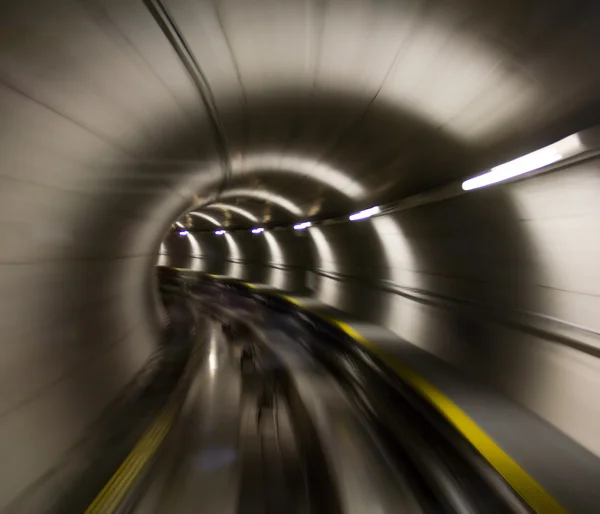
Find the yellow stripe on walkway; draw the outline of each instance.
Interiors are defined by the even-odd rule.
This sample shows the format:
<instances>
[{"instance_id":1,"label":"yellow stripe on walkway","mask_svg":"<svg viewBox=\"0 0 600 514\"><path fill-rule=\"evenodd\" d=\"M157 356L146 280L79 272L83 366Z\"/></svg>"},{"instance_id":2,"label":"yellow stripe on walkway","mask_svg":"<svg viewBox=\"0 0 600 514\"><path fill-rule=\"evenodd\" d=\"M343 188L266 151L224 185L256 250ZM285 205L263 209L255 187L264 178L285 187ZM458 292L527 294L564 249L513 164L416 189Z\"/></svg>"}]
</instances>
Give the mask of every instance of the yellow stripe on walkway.
<instances>
[{"instance_id":1,"label":"yellow stripe on walkway","mask_svg":"<svg viewBox=\"0 0 600 514\"><path fill-rule=\"evenodd\" d=\"M540 484L531 477L505 452L459 407L439 390L425 379L368 339L347 323L321 314L303 305L299 300L290 296L280 295L280 297L295 305L320 317L329 323L335 325L358 343L367 348L376 355L409 385L437 409L479 452L488 462L535 512L541 514L564 514L568 512Z\"/></svg>"},{"instance_id":2,"label":"yellow stripe on walkway","mask_svg":"<svg viewBox=\"0 0 600 514\"><path fill-rule=\"evenodd\" d=\"M125 460L89 507L85 510L85 514L112 514L117 509L133 483L145 466L148 461L154 454L171 427L173 420L173 407L166 407L148 429Z\"/></svg>"}]
</instances>

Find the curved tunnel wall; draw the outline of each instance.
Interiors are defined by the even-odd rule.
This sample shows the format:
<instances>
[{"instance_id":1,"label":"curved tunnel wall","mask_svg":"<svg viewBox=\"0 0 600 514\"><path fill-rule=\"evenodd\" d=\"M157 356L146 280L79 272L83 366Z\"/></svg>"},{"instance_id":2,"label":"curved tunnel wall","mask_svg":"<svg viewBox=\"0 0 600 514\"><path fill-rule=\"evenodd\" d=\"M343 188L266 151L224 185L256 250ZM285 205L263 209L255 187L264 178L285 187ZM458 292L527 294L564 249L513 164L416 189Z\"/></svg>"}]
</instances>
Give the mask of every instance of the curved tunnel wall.
<instances>
[{"instance_id":1,"label":"curved tunnel wall","mask_svg":"<svg viewBox=\"0 0 600 514\"><path fill-rule=\"evenodd\" d=\"M35 487L88 432L97 419L147 361L158 341L159 318L153 276L160 240L169 224L182 210L185 199L164 176L183 177L190 169L166 165L155 155L161 151L154 142L165 137L165 127L152 121L157 112L171 112L164 120L174 130L195 125L200 139L205 130L192 111L182 114L177 102L156 77L123 50L89 3L61 2L8 2L0 24L3 41L0 63L0 241L0 291L2 346L0 365L0 423L1 459L0 510ZM148 105L156 109L149 119Z\"/></svg>"},{"instance_id":2,"label":"curved tunnel wall","mask_svg":"<svg viewBox=\"0 0 600 514\"><path fill-rule=\"evenodd\" d=\"M0 290L2 294L2 357L0 365L0 432L3 478L0 488L0 509L28 486L44 475L83 434L147 359L156 341L156 319L154 314L151 267L156 257L152 250L155 237L141 213L126 209L112 209L113 197L87 188L65 187L64 173L80 179L96 172L92 165L86 168L76 157L65 156L65 141L76 138L91 151L106 152L107 146L85 130L44 106L6 87L2 87L0 95L3 129L0 224L2 232L0 251Z\"/></svg>"},{"instance_id":3,"label":"curved tunnel wall","mask_svg":"<svg viewBox=\"0 0 600 514\"><path fill-rule=\"evenodd\" d=\"M0 409L1 470L0 510L53 468L146 361L156 343L158 331L152 273L161 239L171 222L195 204L203 183L219 183L220 173L205 166L218 161L197 90L142 1L6 1L0 23L3 44L0 50L0 287L2 342ZM520 9L493 8L475 13L474 31L460 23L452 4L330 2L318 8L299 2L274 9L271 2L170 2L215 92L235 152L278 157L284 145L310 162L310 170L328 173L326 183L338 180L328 167L312 167L330 151L333 170L356 161L368 189L383 186L370 172L381 161L391 169L407 156L414 166L426 155L434 156L421 173L404 176L394 192L408 193L458 177L446 174L471 146L487 147L497 134L519 141L525 113L537 112L528 134L558 120L567 101L584 108L598 93L594 51L569 60L570 46L595 48L593 17L566 25L561 9L555 9L532 48L501 29L522 18ZM498 360L511 373L483 376L596 452L597 413L584 401L597 392L598 363L586 354L515 331L478 321L379 290L379 280L491 302L493 306L529 308L595 328L597 307L597 165L585 164L565 172L407 212L387 221L314 229L312 238L273 232L281 252L271 251L264 236L241 235L236 241L242 257L237 268L222 238L196 235L203 255L190 261L202 269L294 289L316 268L342 275L315 280L316 294L326 302L389 326L408 340L482 377ZM565 29L538 67L496 66L524 55L538 55L560 27ZM464 136L462 144L428 144L439 133L438 124L450 121L453 134ZM394 58L404 39L417 50ZM550 80L565 61L569 64L558 85ZM315 189L304 183L302 198L313 199ZM490 49L496 37L513 50ZM449 159L438 159L435 151L447 146ZM487 26L491 37L479 37L477 26ZM406 107L419 105L419 112L402 115ZM384 241L398 240L389 252L382 245ZM461 103L473 98L469 110L461 111ZM384 137L387 129L403 141ZM408 78L397 71L408 64ZM424 73L429 87L418 87ZM341 48L354 57L340 59ZM415 128L427 128L414 140ZM451 48L452 60L440 50ZM322 27L322 38L311 28ZM476 5L466 1L467 13ZM449 219L465 226L461 231Z\"/></svg>"},{"instance_id":4,"label":"curved tunnel wall","mask_svg":"<svg viewBox=\"0 0 600 514\"><path fill-rule=\"evenodd\" d=\"M282 250L280 255L287 274L284 289L306 292L306 286L311 284L315 297L360 318L384 325L408 341L446 361L477 380L487 383L542 417L600 456L600 448L596 436L600 427L600 415L588 399L600 393L600 365L597 355L600 327L598 319L600 284L597 263L600 256L599 159L593 159L544 175L468 193L431 204L357 222L309 228L301 237L292 230L272 232ZM262 234L233 233L245 261L243 278L282 287L280 279L269 270L273 258ZM213 236L206 244L217 243Z\"/></svg>"}]
</instances>

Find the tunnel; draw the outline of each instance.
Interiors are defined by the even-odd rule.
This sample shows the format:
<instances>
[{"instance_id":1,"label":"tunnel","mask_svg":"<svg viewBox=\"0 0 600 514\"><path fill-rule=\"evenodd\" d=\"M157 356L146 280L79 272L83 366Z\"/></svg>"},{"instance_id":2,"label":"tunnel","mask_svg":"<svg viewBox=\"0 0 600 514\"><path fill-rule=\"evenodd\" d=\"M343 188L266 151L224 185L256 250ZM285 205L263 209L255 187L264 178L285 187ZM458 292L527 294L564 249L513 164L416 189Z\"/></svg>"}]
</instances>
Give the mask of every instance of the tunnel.
<instances>
[{"instance_id":1,"label":"tunnel","mask_svg":"<svg viewBox=\"0 0 600 514\"><path fill-rule=\"evenodd\" d=\"M600 512L600 409L600 267L600 69L596 63L600 39L600 5L587 1L357 0L7 0L0 16L0 224L0 289L3 342L0 364L0 512L44 512L26 503L59 487L51 479L88 436L108 407L137 379L160 343L166 318L155 273L161 267L252 284L330 309L407 369L425 379L467 414L495 446L564 510L529 507L538 512ZM477 189L465 189L465 180L550 148L555 156L508 180Z\"/></svg>"}]
</instances>

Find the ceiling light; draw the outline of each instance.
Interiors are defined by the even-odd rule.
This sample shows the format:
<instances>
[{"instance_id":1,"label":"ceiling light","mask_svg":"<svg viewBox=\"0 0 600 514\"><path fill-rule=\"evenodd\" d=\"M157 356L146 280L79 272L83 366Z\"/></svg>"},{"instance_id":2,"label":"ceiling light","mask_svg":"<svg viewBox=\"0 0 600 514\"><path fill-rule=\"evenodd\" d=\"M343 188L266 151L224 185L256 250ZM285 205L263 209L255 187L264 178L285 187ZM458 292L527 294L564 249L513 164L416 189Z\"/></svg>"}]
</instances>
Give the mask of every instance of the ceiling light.
<instances>
[{"instance_id":1,"label":"ceiling light","mask_svg":"<svg viewBox=\"0 0 600 514\"><path fill-rule=\"evenodd\" d=\"M257 234L262 233L260 232L264 232L264 228L260 227L258 228L256 228L252 229L252 233Z\"/></svg>"},{"instance_id":2,"label":"ceiling light","mask_svg":"<svg viewBox=\"0 0 600 514\"><path fill-rule=\"evenodd\" d=\"M360 211L349 216L349 221L354 221L363 219L368 218L376 214L380 213L380 209L379 206L375 206L368 209L361 211Z\"/></svg>"},{"instance_id":3,"label":"ceiling light","mask_svg":"<svg viewBox=\"0 0 600 514\"><path fill-rule=\"evenodd\" d=\"M225 230L216 230L214 233L214 234L219 236L225 234Z\"/></svg>"},{"instance_id":4,"label":"ceiling light","mask_svg":"<svg viewBox=\"0 0 600 514\"><path fill-rule=\"evenodd\" d=\"M311 222L302 222L304 223L297 224L292 227L296 230L303 230L313 225L312 224Z\"/></svg>"},{"instance_id":5,"label":"ceiling light","mask_svg":"<svg viewBox=\"0 0 600 514\"><path fill-rule=\"evenodd\" d=\"M470 190L486 186L513 178L536 170L561 160L563 156L555 147L551 146L531 153L493 168L488 172L473 178L467 180L462 183L462 190Z\"/></svg>"},{"instance_id":6,"label":"ceiling light","mask_svg":"<svg viewBox=\"0 0 600 514\"><path fill-rule=\"evenodd\" d=\"M188 231L184 230L183 230L179 232L179 235L182 236L186 236L188 233Z\"/></svg>"}]
</instances>

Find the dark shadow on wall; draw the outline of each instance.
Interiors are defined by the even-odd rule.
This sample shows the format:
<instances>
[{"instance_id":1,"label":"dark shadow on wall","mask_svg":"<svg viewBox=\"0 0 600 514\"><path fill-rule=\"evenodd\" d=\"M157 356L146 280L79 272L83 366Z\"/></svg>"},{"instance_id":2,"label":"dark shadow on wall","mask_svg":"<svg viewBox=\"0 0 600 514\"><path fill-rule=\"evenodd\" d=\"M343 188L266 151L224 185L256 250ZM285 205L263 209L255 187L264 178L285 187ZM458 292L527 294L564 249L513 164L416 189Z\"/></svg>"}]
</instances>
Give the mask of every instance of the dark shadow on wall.
<instances>
[{"instance_id":1,"label":"dark shadow on wall","mask_svg":"<svg viewBox=\"0 0 600 514\"><path fill-rule=\"evenodd\" d=\"M311 239L307 231L286 230L273 232L273 236L281 249L285 268L284 273L285 277L283 281L285 290L299 292L306 294L309 284L308 271L314 269L316 263L314 254L311 248Z\"/></svg>"},{"instance_id":2,"label":"dark shadow on wall","mask_svg":"<svg viewBox=\"0 0 600 514\"><path fill-rule=\"evenodd\" d=\"M221 236L217 236L211 232L207 233L195 232L192 234L198 243L203 262L202 265L202 270L208 273L220 275L227 273L227 265L226 260L228 253L227 247L225 243L225 239Z\"/></svg>"},{"instance_id":3,"label":"dark shadow on wall","mask_svg":"<svg viewBox=\"0 0 600 514\"><path fill-rule=\"evenodd\" d=\"M526 350L528 335L514 330L509 330L496 321L514 319L516 311L544 312L544 304L535 287L542 275L536 248L520 222L520 213L510 194L510 186L498 186L461 195L451 199L395 214L395 218L413 253L414 279L418 287L432 302L422 302L411 310L417 318L417 340L410 341L427 349L471 375L493 385L514 390L529 385L532 364ZM406 306L410 299L394 305ZM475 308L462 308L465 302ZM386 294L388 301L393 301L390 295ZM439 297L449 300L440 302Z\"/></svg>"},{"instance_id":4,"label":"dark shadow on wall","mask_svg":"<svg viewBox=\"0 0 600 514\"><path fill-rule=\"evenodd\" d=\"M241 152L250 154L273 151L323 162L366 187L363 197L346 199L335 191L336 183L322 190L322 183L307 176L303 178L282 172L276 175L277 189L308 209L314 205L316 196L320 194L324 200L317 216L326 217L348 213L348 211L400 196L447 181L449 175L468 172L467 149L444 132L396 106L371 97L337 92L320 91L312 94L274 90L249 100L243 125L246 135L241 134L236 142ZM242 127L237 114L228 112L223 114L229 126ZM411 161L392 166L396 161L409 153L414 156ZM429 161L435 155L435 163Z\"/></svg>"},{"instance_id":5,"label":"dark shadow on wall","mask_svg":"<svg viewBox=\"0 0 600 514\"><path fill-rule=\"evenodd\" d=\"M165 257L163 261L166 266L177 268L188 268L192 264L191 260L192 256L192 247L189 238L186 236L181 236L178 230L170 229L161 245L162 249L165 253Z\"/></svg>"},{"instance_id":6,"label":"dark shadow on wall","mask_svg":"<svg viewBox=\"0 0 600 514\"><path fill-rule=\"evenodd\" d=\"M374 321L380 319L383 306L383 299L381 293L376 288L365 286L369 281L377 277L382 277L385 272L386 262L380 248L378 238L371 228L369 222L357 222L318 228L331 251L332 265L326 262L320 262L324 255L319 243L312 239L314 258L321 270L354 278L350 280L333 281L323 276L317 276L317 294L326 298L330 297L328 290L334 289L334 296L337 300L334 306L361 319Z\"/></svg>"},{"instance_id":7,"label":"dark shadow on wall","mask_svg":"<svg viewBox=\"0 0 600 514\"><path fill-rule=\"evenodd\" d=\"M267 243L263 234L253 234L249 232L234 233L233 236L237 244L240 251L242 262L241 264L242 268L241 273L244 280L251 282L264 283L269 280L270 269L263 264L270 262L271 257Z\"/></svg>"},{"instance_id":8,"label":"dark shadow on wall","mask_svg":"<svg viewBox=\"0 0 600 514\"><path fill-rule=\"evenodd\" d=\"M441 130L394 105L372 98L335 92L303 93L291 91L285 92L276 89L249 99L245 107L233 98L230 103L223 101L220 115L227 132L232 158L272 153L297 156L316 163L323 162L365 186L365 194L354 199L337 190L339 185L293 173L257 169L232 183L234 187L266 188L293 201L302 207L307 216L329 217L440 185L453 178L467 175L480 168L479 158L463 145ZM162 120L162 136L145 156L137 171L131 170L132 179L142 176L147 180L165 181L165 186L175 191L188 190L187 185L198 184L198 190L190 191L189 206L193 206L195 193L202 204L223 185L214 174L205 188L198 178L210 168L212 172L219 167L210 136L201 119L192 119L187 127ZM187 200L182 198L182 210Z\"/></svg>"}]
</instances>

